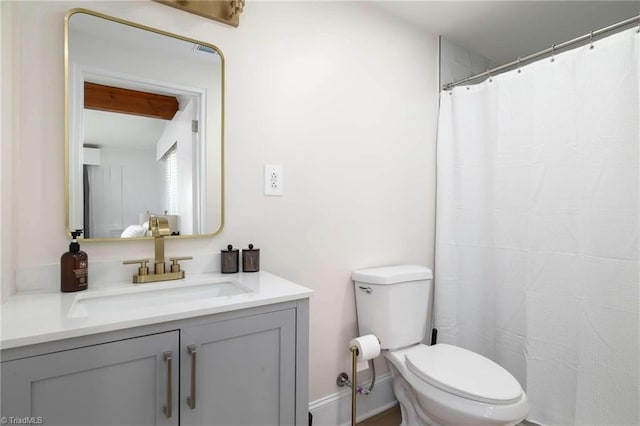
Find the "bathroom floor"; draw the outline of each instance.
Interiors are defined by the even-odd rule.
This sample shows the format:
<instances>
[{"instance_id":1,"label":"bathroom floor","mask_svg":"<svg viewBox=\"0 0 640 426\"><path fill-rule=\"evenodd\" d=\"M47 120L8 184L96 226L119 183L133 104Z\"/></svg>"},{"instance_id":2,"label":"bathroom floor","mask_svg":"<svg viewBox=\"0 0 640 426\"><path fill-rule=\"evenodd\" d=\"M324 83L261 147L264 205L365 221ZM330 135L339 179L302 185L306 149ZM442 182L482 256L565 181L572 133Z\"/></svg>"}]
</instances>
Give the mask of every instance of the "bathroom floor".
<instances>
[{"instance_id":1,"label":"bathroom floor","mask_svg":"<svg viewBox=\"0 0 640 426\"><path fill-rule=\"evenodd\" d=\"M359 426L397 426L401 424L401 414L400 410L399 405L397 405L390 409L376 415L362 422L358 423ZM539 426L534 423L529 422L525 421L521 422L518 426Z\"/></svg>"},{"instance_id":2,"label":"bathroom floor","mask_svg":"<svg viewBox=\"0 0 640 426\"><path fill-rule=\"evenodd\" d=\"M397 405L390 409L376 415L357 424L363 426L396 426L400 425L401 421L401 414L399 405Z\"/></svg>"}]
</instances>

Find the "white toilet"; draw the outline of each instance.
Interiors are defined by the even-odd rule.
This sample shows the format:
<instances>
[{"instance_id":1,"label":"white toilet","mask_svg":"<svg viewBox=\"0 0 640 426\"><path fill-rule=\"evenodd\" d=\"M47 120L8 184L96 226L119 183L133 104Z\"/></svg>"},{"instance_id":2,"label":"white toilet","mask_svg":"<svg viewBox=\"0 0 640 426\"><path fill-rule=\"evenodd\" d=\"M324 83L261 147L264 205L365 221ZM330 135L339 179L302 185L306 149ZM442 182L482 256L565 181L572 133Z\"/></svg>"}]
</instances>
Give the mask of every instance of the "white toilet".
<instances>
[{"instance_id":1,"label":"white toilet","mask_svg":"<svg viewBox=\"0 0 640 426\"><path fill-rule=\"evenodd\" d=\"M395 395L400 404L402 415L402 426L430 425L515 425L524 419L529 411L529 404L525 393L515 378L498 364L480 355L465 349L446 344L428 346L421 343L424 337L427 320L430 316L430 295L433 276L431 270L423 266L401 265L366 269L353 272L352 277L355 285L356 303L360 335L373 334L378 338L393 375Z\"/></svg>"}]
</instances>

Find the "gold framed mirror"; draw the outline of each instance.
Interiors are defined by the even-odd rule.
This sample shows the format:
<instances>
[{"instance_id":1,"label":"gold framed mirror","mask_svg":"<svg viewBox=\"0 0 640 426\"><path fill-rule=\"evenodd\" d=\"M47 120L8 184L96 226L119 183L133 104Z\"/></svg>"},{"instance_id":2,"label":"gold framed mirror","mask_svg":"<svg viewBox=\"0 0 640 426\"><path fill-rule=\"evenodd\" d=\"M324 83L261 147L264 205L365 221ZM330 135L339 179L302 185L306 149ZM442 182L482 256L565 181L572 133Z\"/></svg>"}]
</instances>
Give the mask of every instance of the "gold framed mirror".
<instances>
[{"instance_id":1,"label":"gold framed mirror","mask_svg":"<svg viewBox=\"0 0 640 426\"><path fill-rule=\"evenodd\" d=\"M124 240L148 238L148 217L166 215L174 238L212 236L220 232L224 223L224 60L221 50L214 45L84 9L71 9L65 16L64 34L65 94L65 193L67 231L82 229L87 240Z\"/></svg>"}]
</instances>

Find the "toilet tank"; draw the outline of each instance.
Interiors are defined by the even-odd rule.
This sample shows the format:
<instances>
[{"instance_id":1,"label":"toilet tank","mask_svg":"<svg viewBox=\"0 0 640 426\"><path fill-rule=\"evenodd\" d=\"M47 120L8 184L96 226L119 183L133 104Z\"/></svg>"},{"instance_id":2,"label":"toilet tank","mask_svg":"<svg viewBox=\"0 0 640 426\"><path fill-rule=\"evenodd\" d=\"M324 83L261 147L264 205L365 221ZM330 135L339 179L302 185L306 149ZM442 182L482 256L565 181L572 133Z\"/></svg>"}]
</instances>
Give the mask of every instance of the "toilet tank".
<instances>
[{"instance_id":1,"label":"toilet tank","mask_svg":"<svg viewBox=\"0 0 640 426\"><path fill-rule=\"evenodd\" d=\"M382 349L393 349L413 345L421 342L425 334L430 304L430 298L433 275L429 268L417 265L397 265L358 270L352 273L352 278L354 282L359 335L373 334L377 336L380 341Z\"/></svg>"}]
</instances>

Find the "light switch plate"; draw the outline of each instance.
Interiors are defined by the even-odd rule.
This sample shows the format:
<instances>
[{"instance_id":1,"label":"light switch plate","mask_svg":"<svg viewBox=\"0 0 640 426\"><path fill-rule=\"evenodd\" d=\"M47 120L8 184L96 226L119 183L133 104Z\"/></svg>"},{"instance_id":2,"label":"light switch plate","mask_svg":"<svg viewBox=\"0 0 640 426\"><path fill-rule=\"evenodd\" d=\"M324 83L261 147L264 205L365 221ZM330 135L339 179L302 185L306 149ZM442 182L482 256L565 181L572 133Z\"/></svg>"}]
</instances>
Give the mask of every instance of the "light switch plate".
<instances>
[{"instance_id":1,"label":"light switch plate","mask_svg":"<svg viewBox=\"0 0 640 426\"><path fill-rule=\"evenodd\" d=\"M264 167L264 196L282 196L283 192L283 182L282 167L281 165L265 164Z\"/></svg>"}]
</instances>

